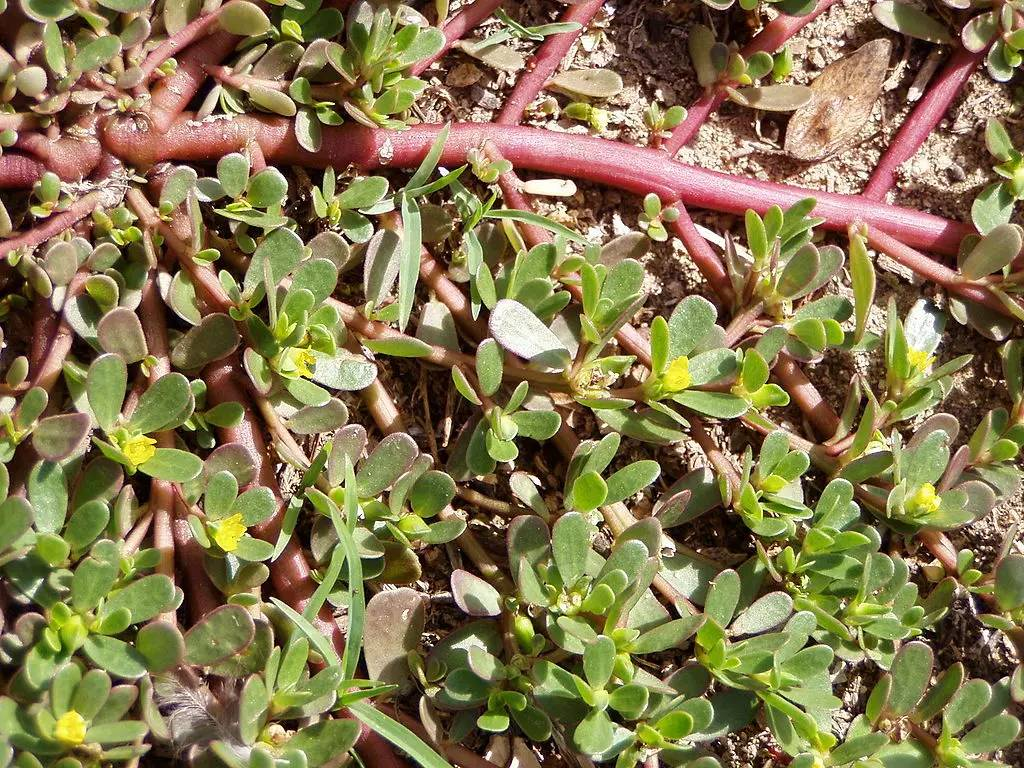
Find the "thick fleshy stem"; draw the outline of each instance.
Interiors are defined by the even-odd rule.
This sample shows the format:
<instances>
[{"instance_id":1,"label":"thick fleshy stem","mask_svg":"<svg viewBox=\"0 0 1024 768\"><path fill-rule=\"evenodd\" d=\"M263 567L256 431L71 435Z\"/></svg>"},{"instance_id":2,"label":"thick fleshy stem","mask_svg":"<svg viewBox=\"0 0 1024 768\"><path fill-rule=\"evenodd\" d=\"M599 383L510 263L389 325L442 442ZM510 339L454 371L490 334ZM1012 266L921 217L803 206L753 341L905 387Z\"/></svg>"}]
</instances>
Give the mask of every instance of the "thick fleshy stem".
<instances>
[{"instance_id":1,"label":"thick fleshy stem","mask_svg":"<svg viewBox=\"0 0 1024 768\"><path fill-rule=\"evenodd\" d=\"M828 438L835 434L840 424L840 419L827 401L807 378L795 360L785 352L780 352L772 372L773 376L778 380L821 438Z\"/></svg>"},{"instance_id":2,"label":"thick fleshy stem","mask_svg":"<svg viewBox=\"0 0 1024 768\"><path fill-rule=\"evenodd\" d=\"M171 524L177 562L186 586L185 594L190 620L195 623L223 603L222 597L208 576L204 563L204 550L196 540L188 523L188 510L181 499L175 497L175 514Z\"/></svg>"},{"instance_id":3,"label":"thick fleshy stem","mask_svg":"<svg viewBox=\"0 0 1024 768\"><path fill-rule=\"evenodd\" d=\"M443 266L424 248L420 264L420 275L424 282L441 302L446 305L458 326L476 342L488 336L486 324L481 319L473 317L471 305L463 291L446 276Z\"/></svg>"},{"instance_id":4,"label":"thick fleshy stem","mask_svg":"<svg viewBox=\"0 0 1024 768\"><path fill-rule=\"evenodd\" d=\"M40 179L46 170L46 166L39 161L20 154L12 153L5 153L0 159L0 190L7 189L29 189Z\"/></svg>"},{"instance_id":5,"label":"thick fleshy stem","mask_svg":"<svg viewBox=\"0 0 1024 768\"><path fill-rule=\"evenodd\" d=\"M687 418L690 424L690 431L694 441L698 444L715 471L727 480L733 498L737 498L741 489L741 478L734 465L712 438L701 418L690 414Z\"/></svg>"},{"instance_id":6,"label":"thick fleshy stem","mask_svg":"<svg viewBox=\"0 0 1024 768\"><path fill-rule=\"evenodd\" d=\"M758 52L774 53L803 28L834 4L837 0L819 0L814 8L808 14L801 16L793 16L781 15L772 21L741 50L742 55L747 58ZM717 110L727 96L723 87L716 87L704 94L688 108L686 119L675 128L670 138L663 142L662 147L671 157L695 137L701 126L713 112Z\"/></svg>"},{"instance_id":7,"label":"thick fleshy stem","mask_svg":"<svg viewBox=\"0 0 1024 768\"><path fill-rule=\"evenodd\" d=\"M84 287L85 280L88 275L86 271L79 271L73 278L67 287L60 320L50 340L45 356L32 373L31 387L40 387L49 393L56 383L63 369L63 365L71 348L75 335L66 316L66 308L73 302Z\"/></svg>"},{"instance_id":8,"label":"thick fleshy stem","mask_svg":"<svg viewBox=\"0 0 1024 768\"><path fill-rule=\"evenodd\" d=\"M433 56L415 63L410 74L418 76L447 53L455 43L493 14L495 10L502 5L503 0L476 0L471 4L464 7L454 16L445 23L442 29L445 39L443 47Z\"/></svg>"},{"instance_id":9,"label":"thick fleshy stem","mask_svg":"<svg viewBox=\"0 0 1024 768\"><path fill-rule=\"evenodd\" d=\"M948 291L966 300L982 305L991 310L1009 317L1019 317L1019 313L1024 313L1024 309L1014 297L1008 297L1009 301L1017 303L1020 312L1015 314L991 291L983 285L976 282L969 281L957 272L931 259L924 254L904 244L881 229L868 227L865 236L868 244L873 248L884 253L900 264L910 269L916 274L943 287Z\"/></svg>"},{"instance_id":10,"label":"thick fleshy stem","mask_svg":"<svg viewBox=\"0 0 1024 768\"><path fill-rule=\"evenodd\" d=\"M90 175L99 163L102 155L102 147L96 136L98 117L94 114L82 119L65 134L53 137L39 133L20 134L15 145L17 150L32 155L45 166L45 169L53 172L64 181L78 182Z\"/></svg>"},{"instance_id":11,"label":"thick fleshy stem","mask_svg":"<svg viewBox=\"0 0 1024 768\"><path fill-rule=\"evenodd\" d=\"M679 214L678 218L671 225L674 232L683 243L690 257L721 301L728 306L733 301L733 288L728 274L721 260L704 237L697 229L684 205L676 203L675 207Z\"/></svg>"},{"instance_id":12,"label":"thick fleshy stem","mask_svg":"<svg viewBox=\"0 0 1024 768\"><path fill-rule=\"evenodd\" d=\"M910 113L876 166L868 183L861 194L868 200L882 200L895 184L897 169L914 155L945 115L961 90L985 58L986 50L973 52L961 47L956 50L930 85L927 92Z\"/></svg>"},{"instance_id":13,"label":"thick fleshy stem","mask_svg":"<svg viewBox=\"0 0 1024 768\"><path fill-rule=\"evenodd\" d=\"M167 131L203 85L207 77L204 66L221 63L234 50L239 38L224 31L216 31L187 49L177 62L177 67L174 73L158 81L152 90L149 117L157 131L162 133ZM149 133L151 142L157 139Z\"/></svg>"},{"instance_id":14,"label":"thick fleshy stem","mask_svg":"<svg viewBox=\"0 0 1024 768\"><path fill-rule=\"evenodd\" d=\"M577 23L581 25L579 29L552 35L546 38L527 65L526 70L519 74L516 84L494 121L503 125L513 125L521 122L526 109L544 88L548 81L562 63L573 45L603 6L605 0L587 0L577 4L569 5L559 21L563 23Z\"/></svg>"},{"instance_id":15,"label":"thick fleshy stem","mask_svg":"<svg viewBox=\"0 0 1024 768\"><path fill-rule=\"evenodd\" d=\"M971 230L963 224L919 211L843 195L733 176L676 162L658 149L629 146L603 139L519 126L501 126L491 123L453 124L440 160L442 166L464 163L468 152L490 140L515 167L591 181L642 195L653 191L665 200L677 198L686 205L742 215L748 207L762 214L775 204L785 208L810 196L817 200L816 214L825 219L825 228L845 232L851 224L861 220L899 235L902 242L940 254L956 254L961 238ZM400 132L349 125L324 128L321 151L311 154L297 143L292 121L268 116L236 115L231 121L220 120L197 123L182 114L160 142L121 120L112 120L103 134L108 149L136 166L166 160L202 162L245 147L250 141L258 141L268 162L319 168L352 164L364 169L416 167L429 150L441 125L419 125Z\"/></svg>"},{"instance_id":16,"label":"thick fleshy stem","mask_svg":"<svg viewBox=\"0 0 1024 768\"><path fill-rule=\"evenodd\" d=\"M156 360L149 368L149 385L171 372L165 309L156 281L156 271L154 270L143 288L140 309L143 330L149 353ZM160 559L155 570L174 581L175 576L175 540L172 528L172 519L174 500L174 488L169 481L153 478L151 482L149 506L153 516L152 530L153 546L160 554ZM157 445L161 448L174 448L174 431L164 431L156 435Z\"/></svg>"},{"instance_id":17,"label":"thick fleshy stem","mask_svg":"<svg viewBox=\"0 0 1024 768\"><path fill-rule=\"evenodd\" d=\"M214 11L198 17L176 33L170 36L149 54L140 66L145 79L149 80L157 69L166 61L201 38L209 34L212 27L216 24L221 10L224 6Z\"/></svg>"},{"instance_id":18,"label":"thick fleshy stem","mask_svg":"<svg viewBox=\"0 0 1024 768\"><path fill-rule=\"evenodd\" d=\"M236 427L217 429L222 443L239 443L250 452L257 470L257 482L273 492L277 505L277 511L272 517L252 530L255 535L272 543L276 542L282 527L285 507L273 466L273 460L267 448L263 434L246 388L238 381L244 374L237 356L233 354L208 366L202 373L207 386L208 405L213 406L228 402L238 402L245 408L242 422ZM294 609L301 612L317 588L304 553L294 538L289 537L288 542L280 556L270 564L271 581L278 597ZM344 636L329 608L325 604L314 622L340 653L344 650Z\"/></svg>"},{"instance_id":19,"label":"thick fleshy stem","mask_svg":"<svg viewBox=\"0 0 1024 768\"><path fill-rule=\"evenodd\" d=\"M100 192L92 192L74 201L66 210L54 214L32 229L16 237L0 242L0 259L6 258L9 254L18 249L31 249L64 232L89 215L100 204Z\"/></svg>"}]
</instances>

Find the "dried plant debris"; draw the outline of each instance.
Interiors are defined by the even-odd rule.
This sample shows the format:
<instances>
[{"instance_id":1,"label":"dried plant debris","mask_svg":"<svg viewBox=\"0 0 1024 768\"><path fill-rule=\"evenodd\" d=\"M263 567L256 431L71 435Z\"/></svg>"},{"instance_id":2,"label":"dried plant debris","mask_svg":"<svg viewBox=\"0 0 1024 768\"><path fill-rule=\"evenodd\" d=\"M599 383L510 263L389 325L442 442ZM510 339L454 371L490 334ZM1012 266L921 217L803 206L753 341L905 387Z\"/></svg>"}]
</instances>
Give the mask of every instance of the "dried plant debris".
<instances>
[{"instance_id":1,"label":"dried plant debris","mask_svg":"<svg viewBox=\"0 0 1024 768\"><path fill-rule=\"evenodd\" d=\"M821 161L850 146L858 137L869 119L882 90L889 64L892 48L891 40L880 38L866 43L853 53L827 66L811 84L811 100L792 114L787 127L784 148L790 156L802 161L815 162Z\"/></svg>"}]
</instances>

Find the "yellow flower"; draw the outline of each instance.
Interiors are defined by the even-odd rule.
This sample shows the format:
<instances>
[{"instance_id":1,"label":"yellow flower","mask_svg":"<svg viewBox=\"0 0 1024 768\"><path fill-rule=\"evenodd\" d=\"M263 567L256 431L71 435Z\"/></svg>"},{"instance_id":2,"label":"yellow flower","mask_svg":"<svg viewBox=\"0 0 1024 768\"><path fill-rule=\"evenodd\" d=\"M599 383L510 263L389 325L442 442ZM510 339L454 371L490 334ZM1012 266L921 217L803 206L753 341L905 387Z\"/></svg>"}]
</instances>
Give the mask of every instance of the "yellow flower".
<instances>
[{"instance_id":1,"label":"yellow flower","mask_svg":"<svg viewBox=\"0 0 1024 768\"><path fill-rule=\"evenodd\" d=\"M907 506L916 514L931 514L937 511L941 505L941 499L932 483L924 483L911 495L907 502Z\"/></svg>"},{"instance_id":2,"label":"yellow flower","mask_svg":"<svg viewBox=\"0 0 1024 768\"><path fill-rule=\"evenodd\" d=\"M281 374L288 376L308 378L312 376L316 361L315 355L308 349L297 347L288 347L280 354L276 367Z\"/></svg>"},{"instance_id":3,"label":"yellow flower","mask_svg":"<svg viewBox=\"0 0 1024 768\"><path fill-rule=\"evenodd\" d=\"M673 360L664 374L663 381L665 389L671 392L678 392L687 389L690 385L692 381L689 370L689 359L685 356L681 356Z\"/></svg>"},{"instance_id":4,"label":"yellow flower","mask_svg":"<svg viewBox=\"0 0 1024 768\"><path fill-rule=\"evenodd\" d=\"M55 727L55 736L57 740L67 745L78 745L83 743L85 739L86 729L86 721L76 710L70 710L57 719Z\"/></svg>"},{"instance_id":5,"label":"yellow flower","mask_svg":"<svg viewBox=\"0 0 1024 768\"><path fill-rule=\"evenodd\" d=\"M215 524L213 538L217 545L225 552L232 552L236 550L240 540L247 530L242 520L242 514L236 513Z\"/></svg>"},{"instance_id":6,"label":"yellow flower","mask_svg":"<svg viewBox=\"0 0 1024 768\"><path fill-rule=\"evenodd\" d=\"M935 359L935 356L929 354L925 351L912 348L908 350L908 357L912 370L916 372L922 372L931 366Z\"/></svg>"},{"instance_id":7,"label":"yellow flower","mask_svg":"<svg viewBox=\"0 0 1024 768\"><path fill-rule=\"evenodd\" d=\"M133 466L137 467L152 459L156 451L156 440L145 435L138 435L128 438L121 446L121 450Z\"/></svg>"}]
</instances>

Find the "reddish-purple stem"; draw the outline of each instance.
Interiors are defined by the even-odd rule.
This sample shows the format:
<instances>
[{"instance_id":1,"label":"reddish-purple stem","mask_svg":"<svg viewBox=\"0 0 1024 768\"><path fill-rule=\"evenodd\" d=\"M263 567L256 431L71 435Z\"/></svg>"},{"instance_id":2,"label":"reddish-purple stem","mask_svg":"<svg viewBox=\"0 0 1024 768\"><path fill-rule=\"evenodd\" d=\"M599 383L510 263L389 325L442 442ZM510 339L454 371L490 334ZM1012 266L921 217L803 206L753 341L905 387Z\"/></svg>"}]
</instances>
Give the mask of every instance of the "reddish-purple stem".
<instances>
[{"instance_id":1,"label":"reddish-purple stem","mask_svg":"<svg viewBox=\"0 0 1024 768\"><path fill-rule=\"evenodd\" d=\"M733 291L731 282L721 260L697 229L684 205L676 205L680 217L672 224L673 230L683 243L691 258L720 299L727 304L732 303Z\"/></svg>"},{"instance_id":2,"label":"reddish-purple stem","mask_svg":"<svg viewBox=\"0 0 1024 768\"><path fill-rule=\"evenodd\" d=\"M27 189L32 187L41 177L47 168L40 161L18 154L6 153L0 157L0 189Z\"/></svg>"},{"instance_id":3,"label":"reddish-purple stem","mask_svg":"<svg viewBox=\"0 0 1024 768\"><path fill-rule=\"evenodd\" d=\"M208 33L217 20L221 9L220 8L212 12L198 17L176 33L170 36L152 51L148 55L140 66L146 80L150 79L154 72L166 61Z\"/></svg>"},{"instance_id":4,"label":"reddish-purple stem","mask_svg":"<svg viewBox=\"0 0 1024 768\"><path fill-rule=\"evenodd\" d=\"M0 259L6 258L12 251L22 248L33 248L70 228L97 208L100 201L100 192L92 192L75 201L65 210L54 214L32 229L16 237L0 242Z\"/></svg>"},{"instance_id":5,"label":"reddish-purple stem","mask_svg":"<svg viewBox=\"0 0 1024 768\"><path fill-rule=\"evenodd\" d=\"M987 51L971 52L964 48L958 48L949 59L940 73L936 76L925 94L904 122L892 142L882 156L861 195L867 200L882 200L895 184L897 169L914 155L945 115L963 87L984 59Z\"/></svg>"},{"instance_id":6,"label":"reddish-purple stem","mask_svg":"<svg viewBox=\"0 0 1024 768\"><path fill-rule=\"evenodd\" d=\"M975 282L968 281L957 272L929 258L878 228L868 228L866 238L871 247L882 252L920 276L967 300L984 306L996 312L1009 317L1017 316L998 298L987 288Z\"/></svg>"},{"instance_id":7,"label":"reddish-purple stem","mask_svg":"<svg viewBox=\"0 0 1024 768\"><path fill-rule=\"evenodd\" d=\"M503 0L477 0L473 3L463 8L454 16L445 23L442 29L445 37L445 42L441 50L431 57L420 61L415 64L410 72L414 75L419 75L446 54L455 43L493 14L495 10L502 5Z\"/></svg>"},{"instance_id":8,"label":"reddish-purple stem","mask_svg":"<svg viewBox=\"0 0 1024 768\"><path fill-rule=\"evenodd\" d=\"M819 0L814 9L804 16L790 16L782 15L767 24L742 50L742 54L746 59L758 52L774 53L806 25L828 9L837 0ZM686 119L675 128L671 136L661 145L672 157L683 146L691 141L707 118L719 107L726 97L725 87L718 86L707 92L688 108Z\"/></svg>"},{"instance_id":9,"label":"reddish-purple stem","mask_svg":"<svg viewBox=\"0 0 1024 768\"><path fill-rule=\"evenodd\" d=\"M252 533L274 544L281 530L284 516L284 503L273 467L274 463L266 444L256 411L246 390L239 382L239 378L245 375L237 356L231 355L208 366L202 373L207 386L208 405L212 406L227 402L239 402L245 407L243 421L236 427L218 429L222 443L234 442L242 445L250 452L256 465L258 483L272 491L277 502L277 511L269 520L252 529ZM295 538L289 537L288 542L280 556L270 564L271 580L276 595L295 610L302 612L317 588L304 553ZM331 613L329 606L325 604L314 622L340 653L344 650L344 635Z\"/></svg>"},{"instance_id":10,"label":"reddish-purple stem","mask_svg":"<svg viewBox=\"0 0 1024 768\"><path fill-rule=\"evenodd\" d=\"M220 64L234 49L240 38L223 31L217 31L190 47L178 60L175 72L157 82L151 93L151 107L148 115L159 132L163 133L170 127L203 85L207 76L204 66ZM147 132L151 141L156 138Z\"/></svg>"},{"instance_id":11,"label":"reddish-purple stem","mask_svg":"<svg viewBox=\"0 0 1024 768\"><path fill-rule=\"evenodd\" d=\"M18 150L32 155L45 166L45 169L53 172L63 180L77 182L89 176L99 163L102 153L102 148L95 135L97 118L94 114L78 122L74 132L67 135L53 137L40 133L20 134L15 146Z\"/></svg>"},{"instance_id":12,"label":"reddish-purple stem","mask_svg":"<svg viewBox=\"0 0 1024 768\"><path fill-rule=\"evenodd\" d=\"M534 100L563 61L573 45L603 5L604 0L588 0L578 4L570 5L562 16L559 22L566 23L575 22L581 25L579 29L550 36L543 42L535 55L528 64L526 70L520 74L515 86L495 120L497 124L514 125L520 122L528 105Z\"/></svg>"},{"instance_id":13,"label":"reddish-purple stem","mask_svg":"<svg viewBox=\"0 0 1024 768\"><path fill-rule=\"evenodd\" d=\"M453 124L440 161L448 165L462 163L470 150L490 140L515 167L584 179L640 194L653 191L664 199L678 199L687 205L741 215L748 207L763 214L771 205L789 206L809 196L817 199L815 214L824 217L828 230L843 231L858 220L897 233L905 243L941 254L956 254L961 238L971 230L963 224L923 212L849 196L733 176L676 162L659 150L625 145L594 137L552 132L536 128L474 124ZM108 149L138 165L166 160L202 162L241 149L252 140L258 141L268 162L319 168L352 164L367 169L386 167L416 167L426 154L442 126L421 125L399 132L348 125L324 128L322 148L317 154L306 151L297 142L290 119L238 115L230 121L192 122L183 114L159 142L122 121L114 121L104 133Z\"/></svg>"}]
</instances>

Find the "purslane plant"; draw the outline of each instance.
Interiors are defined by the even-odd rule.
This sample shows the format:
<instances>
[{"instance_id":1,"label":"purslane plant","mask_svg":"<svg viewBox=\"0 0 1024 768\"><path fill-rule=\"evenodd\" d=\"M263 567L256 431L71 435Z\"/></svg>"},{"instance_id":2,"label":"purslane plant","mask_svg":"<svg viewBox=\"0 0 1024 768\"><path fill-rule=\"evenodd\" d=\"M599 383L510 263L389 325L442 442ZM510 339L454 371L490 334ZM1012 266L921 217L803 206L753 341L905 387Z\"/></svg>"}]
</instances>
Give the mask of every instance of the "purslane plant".
<instances>
[{"instance_id":1,"label":"purslane plant","mask_svg":"<svg viewBox=\"0 0 1024 768\"><path fill-rule=\"evenodd\" d=\"M958 223L859 197L819 194L695 170L653 150L508 125L420 125L421 64L452 45L485 61L506 43L540 43L534 67L518 81L569 97L565 113L601 125L600 100L620 94L623 78L609 69L555 69L579 22L527 26L501 11L502 28L470 51L460 19L482 18L495 7L479 0L442 27L402 4L309 2L197 4L118 0L80 4L23 0L0 47L0 231L5 283L0 430L0 765L64 768L165 758L212 766L319 766L354 758L371 768L394 765L390 742L424 768L488 768L485 740L509 733L511 746L586 763L714 767L735 731L757 732L801 768L993 765L1021 728L1012 703L1024 700L1022 667L993 687L952 668L930 690L931 651L955 593L985 603L978 619L1021 651L1021 559L1010 540L991 567L943 536L985 514L1020 481L1021 344L1003 348L1011 407L991 409L960 448L956 418L938 412L968 356L941 363L942 303L890 308L881 344L868 329L876 285L869 247L884 250L947 290L949 313L994 338L1007 337L1023 314L1016 298L1021 229L1005 219L1016 170L1013 143L994 126L986 138L1006 180L977 207L977 236ZM707 104L721 95L759 109L796 109L811 89L782 83L794 65L785 41L802 22L782 15L743 50L694 25L688 38ZM572 184L514 177L522 169L612 183L644 198L637 231L603 247L569 218L537 215L523 195ZM836 428L809 440L782 407L794 403L818 425L831 409L795 365L879 347L885 378L857 375ZM646 245L678 235L717 293L714 302L693 293L636 329L646 300ZM848 730L838 727L838 674L849 661L886 671ZM689 218L693 202L745 216L745 238L728 233L721 263ZM732 526L719 564L671 537L700 517ZM708 112L648 109L647 127L669 146ZM706 418L768 435L733 464ZM847 256L815 228L849 232L852 301L837 293ZM1015 16L999 16L1007 34L992 49L1013 65ZM782 14L820 13L829 3L781 2ZM694 441L710 463L675 474ZM957 257L955 270L923 257L914 246ZM589 3L566 14L587 23L600 8ZM436 607L450 600L472 621ZM925 564L914 538L940 560Z\"/></svg>"}]
</instances>

